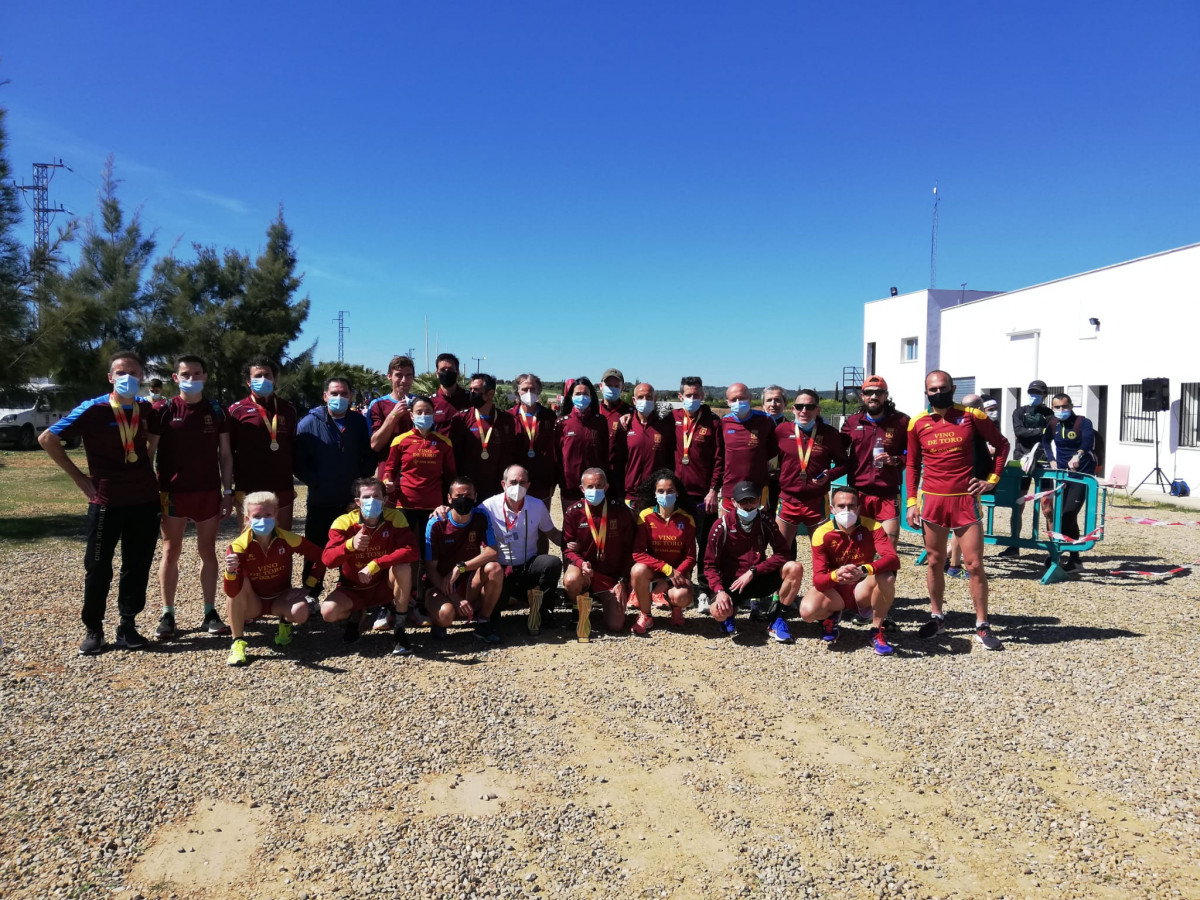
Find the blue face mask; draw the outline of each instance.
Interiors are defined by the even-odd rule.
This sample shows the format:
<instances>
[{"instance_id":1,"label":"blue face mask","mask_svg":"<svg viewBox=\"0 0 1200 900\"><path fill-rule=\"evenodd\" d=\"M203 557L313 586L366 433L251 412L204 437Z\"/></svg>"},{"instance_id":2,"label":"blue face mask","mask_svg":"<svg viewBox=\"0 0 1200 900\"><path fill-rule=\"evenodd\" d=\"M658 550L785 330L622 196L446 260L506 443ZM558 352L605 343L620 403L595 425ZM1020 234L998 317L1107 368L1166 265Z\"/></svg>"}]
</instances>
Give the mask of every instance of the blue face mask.
<instances>
[{"instance_id":1,"label":"blue face mask","mask_svg":"<svg viewBox=\"0 0 1200 900\"><path fill-rule=\"evenodd\" d=\"M758 515L759 511L758 507L747 510L739 506L735 507L737 516L740 521L744 523L748 523L754 520Z\"/></svg>"},{"instance_id":2,"label":"blue face mask","mask_svg":"<svg viewBox=\"0 0 1200 900\"><path fill-rule=\"evenodd\" d=\"M349 399L343 396L335 396L328 397L327 405L331 413L335 414L339 414L343 413L349 409Z\"/></svg>"},{"instance_id":3,"label":"blue face mask","mask_svg":"<svg viewBox=\"0 0 1200 900\"><path fill-rule=\"evenodd\" d=\"M1054 412L1055 417L1060 420L1065 420L1070 419L1073 415L1073 409L1055 409Z\"/></svg>"},{"instance_id":4,"label":"blue face mask","mask_svg":"<svg viewBox=\"0 0 1200 900\"><path fill-rule=\"evenodd\" d=\"M585 498L589 504L596 505L602 502L605 497L605 488L584 488L583 493Z\"/></svg>"},{"instance_id":5,"label":"blue face mask","mask_svg":"<svg viewBox=\"0 0 1200 900\"><path fill-rule=\"evenodd\" d=\"M1031 406L1037 406L1042 403L1043 397L1039 395L1033 394L1029 394L1029 402Z\"/></svg>"},{"instance_id":6,"label":"blue face mask","mask_svg":"<svg viewBox=\"0 0 1200 900\"><path fill-rule=\"evenodd\" d=\"M749 413L750 407L749 401L743 400L732 401L730 406L732 414L739 419L743 418Z\"/></svg>"},{"instance_id":7,"label":"blue face mask","mask_svg":"<svg viewBox=\"0 0 1200 900\"><path fill-rule=\"evenodd\" d=\"M423 431L426 431L432 428L434 424L434 416L431 414L419 414L413 416L413 420L415 427Z\"/></svg>"},{"instance_id":8,"label":"blue face mask","mask_svg":"<svg viewBox=\"0 0 1200 900\"><path fill-rule=\"evenodd\" d=\"M605 383L602 387L603 400L610 402L613 402L619 399L621 394L620 388L612 387L606 384Z\"/></svg>"},{"instance_id":9,"label":"blue face mask","mask_svg":"<svg viewBox=\"0 0 1200 900\"><path fill-rule=\"evenodd\" d=\"M656 405L654 399L645 399L635 401L635 407L638 413L644 416L647 416L654 411Z\"/></svg>"},{"instance_id":10,"label":"blue face mask","mask_svg":"<svg viewBox=\"0 0 1200 900\"><path fill-rule=\"evenodd\" d=\"M798 419L796 422L797 427L801 429L804 433L808 434L812 432L816 424L815 420L807 424L801 423Z\"/></svg>"},{"instance_id":11,"label":"blue face mask","mask_svg":"<svg viewBox=\"0 0 1200 900\"><path fill-rule=\"evenodd\" d=\"M192 379L185 379L181 378L178 383L180 392L187 395L195 395L203 392L204 381Z\"/></svg>"},{"instance_id":12,"label":"blue face mask","mask_svg":"<svg viewBox=\"0 0 1200 900\"><path fill-rule=\"evenodd\" d=\"M582 411L586 409L590 406L591 398L589 394L577 394L572 397L572 402L575 408L576 409Z\"/></svg>"},{"instance_id":13,"label":"blue face mask","mask_svg":"<svg viewBox=\"0 0 1200 900\"><path fill-rule=\"evenodd\" d=\"M140 386L140 382L138 378L132 375L124 375L116 375L113 382L116 393L123 398L130 399L135 397Z\"/></svg>"},{"instance_id":14,"label":"blue face mask","mask_svg":"<svg viewBox=\"0 0 1200 900\"><path fill-rule=\"evenodd\" d=\"M372 519L376 518L381 514L383 507L383 503L381 499L376 497L366 497L360 499L360 508L363 519Z\"/></svg>"},{"instance_id":15,"label":"blue face mask","mask_svg":"<svg viewBox=\"0 0 1200 900\"><path fill-rule=\"evenodd\" d=\"M270 379L263 377L254 377L250 382L253 392L263 398L269 397L273 392L274 387L273 383Z\"/></svg>"},{"instance_id":16,"label":"blue face mask","mask_svg":"<svg viewBox=\"0 0 1200 900\"><path fill-rule=\"evenodd\" d=\"M690 415L696 413L702 405L702 398L683 398L682 403L683 409Z\"/></svg>"},{"instance_id":17,"label":"blue face mask","mask_svg":"<svg viewBox=\"0 0 1200 900\"><path fill-rule=\"evenodd\" d=\"M659 506L665 509L674 507L678 496L672 492L656 492L656 499Z\"/></svg>"},{"instance_id":18,"label":"blue face mask","mask_svg":"<svg viewBox=\"0 0 1200 900\"><path fill-rule=\"evenodd\" d=\"M250 522L252 530L257 535L262 536L272 533L275 527L275 517L262 517L260 518L251 518Z\"/></svg>"}]
</instances>

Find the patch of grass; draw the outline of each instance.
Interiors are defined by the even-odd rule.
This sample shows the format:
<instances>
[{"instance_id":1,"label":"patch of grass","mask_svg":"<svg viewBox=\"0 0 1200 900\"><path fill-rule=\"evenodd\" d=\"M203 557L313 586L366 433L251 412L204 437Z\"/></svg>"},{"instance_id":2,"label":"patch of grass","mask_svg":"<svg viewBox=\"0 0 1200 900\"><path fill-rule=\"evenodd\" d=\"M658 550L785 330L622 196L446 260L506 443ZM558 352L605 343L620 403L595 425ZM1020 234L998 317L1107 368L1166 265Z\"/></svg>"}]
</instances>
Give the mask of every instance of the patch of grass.
<instances>
[{"instance_id":1,"label":"patch of grass","mask_svg":"<svg viewBox=\"0 0 1200 900\"><path fill-rule=\"evenodd\" d=\"M42 451L22 452L0 452L0 540L30 541L44 538L83 536L85 529L86 500L74 482ZM82 449L67 453L78 466L85 467Z\"/></svg>"}]
</instances>

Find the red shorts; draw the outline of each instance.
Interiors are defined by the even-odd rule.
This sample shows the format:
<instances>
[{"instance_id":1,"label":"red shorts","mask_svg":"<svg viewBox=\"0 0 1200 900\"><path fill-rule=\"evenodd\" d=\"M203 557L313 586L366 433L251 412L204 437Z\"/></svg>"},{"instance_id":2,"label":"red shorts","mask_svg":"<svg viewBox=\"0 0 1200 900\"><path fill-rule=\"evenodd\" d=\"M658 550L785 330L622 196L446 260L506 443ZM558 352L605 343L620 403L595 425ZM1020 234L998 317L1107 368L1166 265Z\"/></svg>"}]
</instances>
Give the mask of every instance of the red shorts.
<instances>
[{"instance_id":1,"label":"red shorts","mask_svg":"<svg viewBox=\"0 0 1200 900\"><path fill-rule=\"evenodd\" d=\"M921 492L921 519L934 525L949 529L962 528L979 522L981 514L977 498L970 495L942 496Z\"/></svg>"},{"instance_id":2,"label":"red shorts","mask_svg":"<svg viewBox=\"0 0 1200 900\"><path fill-rule=\"evenodd\" d=\"M833 591L841 597L843 604L843 608L850 611L855 611L858 607L858 603L855 597L855 590L858 584L842 584L835 581L831 586Z\"/></svg>"},{"instance_id":3,"label":"red shorts","mask_svg":"<svg viewBox=\"0 0 1200 900\"><path fill-rule=\"evenodd\" d=\"M339 581L338 590L351 599L354 611L380 606L392 606L394 597L392 589L386 576L376 583L368 586L357 585L346 581Z\"/></svg>"},{"instance_id":4,"label":"red shorts","mask_svg":"<svg viewBox=\"0 0 1200 900\"><path fill-rule=\"evenodd\" d=\"M588 592L593 595L611 591L614 589L619 579L603 573L593 571L590 585Z\"/></svg>"},{"instance_id":5,"label":"red shorts","mask_svg":"<svg viewBox=\"0 0 1200 900\"><path fill-rule=\"evenodd\" d=\"M828 518L828 495L824 494L802 497L796 497L782 492L779 501L778 517L789 524L794 526L803 525L811 530L817 525Z\"/></svg>"},{"instance_id":6,"label":"red shorts","mask_svg":"<svg viewBox=\"0 0 1200 900\"><path fill-rule=\"evenodd\" d=\"M202 522L219 515L222 496L219 490L212 491L178 492L159 492L162 515L165 517L190 519L196 522Z\"/></svg>"},{"instance_id":7,"label":"red shorts","mask_svg":"<svg viewBox=\"0 0 1200 900\"><path fill-rule=\"evenodd\" d=\"M302 588L289 588L271 597L259 597L260 611L254 619L260 618L264 616L273 616L277 615L271 610L274 603L281 600L290 604L298 602L307 596L307 592Z\"/></svg>"},{"instance_id":8,"label":"red shorts","mask_svg":"<svg viewBox=\"0 0 1200 900\"><path fill-rule=\"evenodd\" d=\"M898 517L898 495L888 497L861 493L859 497L859 516L869 518L882 522Z\"/></svg>"}]
</instances>

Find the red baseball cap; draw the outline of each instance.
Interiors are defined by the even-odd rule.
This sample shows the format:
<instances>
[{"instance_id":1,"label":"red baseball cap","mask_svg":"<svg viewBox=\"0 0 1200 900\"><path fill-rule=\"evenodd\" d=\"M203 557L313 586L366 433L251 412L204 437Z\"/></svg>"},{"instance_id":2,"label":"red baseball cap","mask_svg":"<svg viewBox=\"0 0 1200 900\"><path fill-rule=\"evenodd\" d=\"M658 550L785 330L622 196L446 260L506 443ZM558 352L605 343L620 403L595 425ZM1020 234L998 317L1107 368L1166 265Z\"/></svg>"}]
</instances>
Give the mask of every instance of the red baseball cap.
<instances>
[{"instance_id":1,"label":"red baseball cap","mask_svg":"<svg viewBox=\"0 0 1200 900\"><path fill-rule=\"evenodd\" d=\"M881 376L873 375L866 378L862 385L862 389L877 388L887 391L888 387L886 382Z\"/></svg>"}]
</instances>

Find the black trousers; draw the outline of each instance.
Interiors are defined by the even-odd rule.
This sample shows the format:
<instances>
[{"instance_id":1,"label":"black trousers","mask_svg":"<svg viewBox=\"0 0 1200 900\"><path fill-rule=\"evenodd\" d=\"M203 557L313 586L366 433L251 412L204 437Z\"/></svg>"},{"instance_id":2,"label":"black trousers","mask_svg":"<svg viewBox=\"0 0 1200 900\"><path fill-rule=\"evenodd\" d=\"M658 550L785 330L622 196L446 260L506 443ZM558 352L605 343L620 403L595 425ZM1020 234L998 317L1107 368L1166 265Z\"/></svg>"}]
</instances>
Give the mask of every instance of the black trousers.
<instances>
[{"instance_id":1,"label":"black trousers","mask_svg":"<svg viewBox=\"0 0 1200 900\"><path fill-rule=\"evenodd\" d=\"M563 563L561 559L548 554L537 556L524 564L506 568L506 572L502 597L507 608L519 608L527 603L527 591L536 588L542 590L547 599L558 584L562 573Z\"/></svg>"},{"instance_id":2,"label":"black trousers","mask_svg":"<svg viewBox=\"0 0 1200 900\"><path fill-rule=\"evenodd\" d=\"M315 544L323 550L329 541L329 531L335 519L347 511L348 502L340 505L316 504L308 504L306 514L304 532L304 537ZM307 579L314 565L306 560L303 566L303 579Z\"/></svg>"},{"instance_id":3,"label":"black trousers","mask_svg":"<svg viewBox=\"0 0 1200 900\"><path fill-rule=\"evenodd\" d=\"M121 563L118 587L118 607L120 623L124 625L133 624L135 618L145 607L149 574L159 533L161 509L159 502L120 506L88 504L84 599L81 618L86 628L98 631L102 629L110 589L114 573L113 562L118 543L121 549Z\"/></svg>"},{"instance_id":4,"label":"black trousers","mask_svg":"<svg viewBox=\"0 0 1200 900\"><path fill-rule=\"evenodd\" d=\"M705 574L704 559L710 532L720 514L720 505L716 513L710 513L706 510L704 502L704 495L688 495L695 512L696 536L698 550L696 571L698 584L708 590L707 578Z\"/></svg>"}]
</instances>

